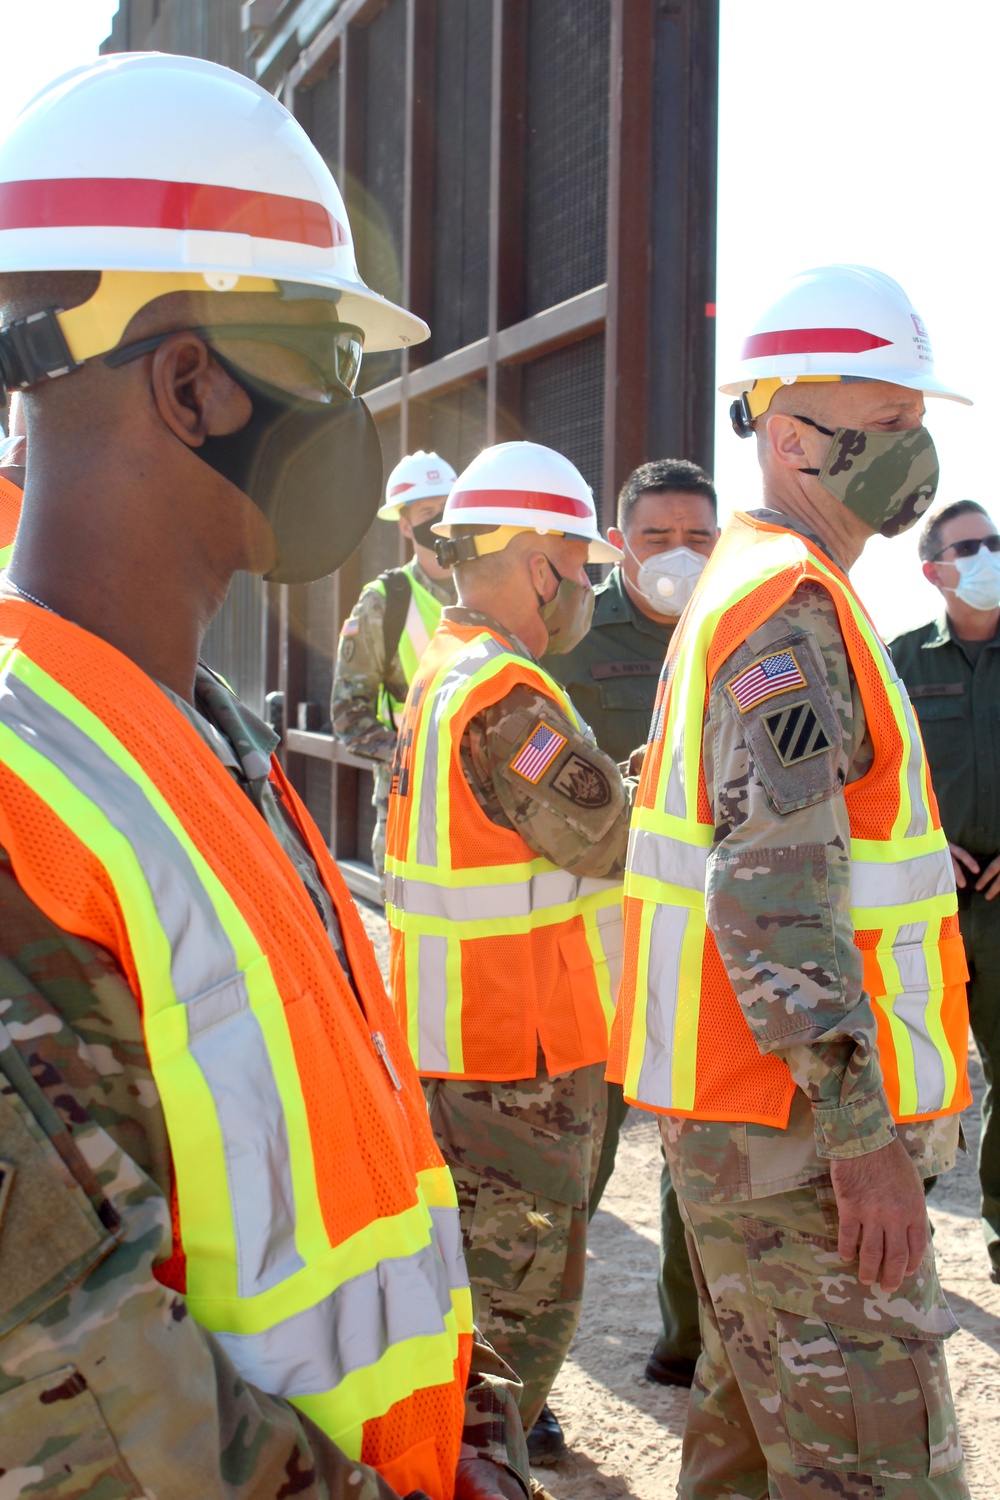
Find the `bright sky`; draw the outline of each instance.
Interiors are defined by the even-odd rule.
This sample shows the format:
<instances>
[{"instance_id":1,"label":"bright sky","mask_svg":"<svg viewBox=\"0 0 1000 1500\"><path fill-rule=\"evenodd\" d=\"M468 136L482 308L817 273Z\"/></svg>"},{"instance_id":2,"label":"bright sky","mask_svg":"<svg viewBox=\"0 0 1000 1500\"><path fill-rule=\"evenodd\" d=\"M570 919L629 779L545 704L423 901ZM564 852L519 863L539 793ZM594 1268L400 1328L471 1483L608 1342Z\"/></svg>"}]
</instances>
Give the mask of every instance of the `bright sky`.
<instances>
[{"instance_id":1,"label":"bright sky","mask_svg":"<svg viewBox=\"0 0 1000 1500\"><path fill-rule=\"evenodd\" d=\"M999 517L996 461L991 455L998 353L997 320L998 232L994 163L1000 6L983 0L840 0L834 5L812 0L722 0L718 314L719 380L726 378L741 337L770 299L769 290L796 271L838 260L873 265L900 281L929 329L939 375L977 404L971 408L929 399L927 418L942 460L939 502L974 497ZM875 538L851 574L884 635L920 623L938 612L941 597L920 577L913 532L891 543ZM759 483L752 443L737 440L728 423L728 398L718 398L716 480L726 509L758 503Z\"/></svg>"},{"instance_id":2,"label":"bright sky","mask_svg":"<svg viewBox=\"0 0 1000 1500\"><path fill-rule=\"evenodd\" d=\"M781 280L799 270L838 259L873 265L900 280L930 330L940 374L977 403L973 409L931 400L927 417L943 464L939 500L975 497L1000 516L990 438L997 355L997 224L995 203L996 59L1000 52L1000 5L981 0L839 0L835 6L815 0L722 0L718 309L719 379L731 368L731 353ZM27 100L52 77L91 58L108 32L118 0L0 0L0 46L5 65L0 100L0 133ZM913 533L890 544L875 538L854 570L855 581L885 634L930 618L940 598L920 577ZM752 444L739 442L728 425L728 398L718 398L716 476L724 508L756 504L760 489Z\"/></svg>"}]
</instances>

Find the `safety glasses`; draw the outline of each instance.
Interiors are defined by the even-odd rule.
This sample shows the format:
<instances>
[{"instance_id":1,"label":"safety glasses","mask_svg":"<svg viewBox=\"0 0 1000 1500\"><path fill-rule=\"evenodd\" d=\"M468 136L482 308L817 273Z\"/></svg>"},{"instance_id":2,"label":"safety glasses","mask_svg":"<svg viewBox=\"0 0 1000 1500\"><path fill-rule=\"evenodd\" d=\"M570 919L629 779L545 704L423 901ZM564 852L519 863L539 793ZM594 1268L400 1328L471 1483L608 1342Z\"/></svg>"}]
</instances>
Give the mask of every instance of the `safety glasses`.
<instances>
[{"instance_id":1,"label":"safety glasses","mask_svg":"<svg viewBox=\"0 0 1000 1500\"><path fill-rule=\"evenodd\" d=\"M981 538L967 538L948 545L932 557L930 561L938 561L943 557L944 553L950 551L955 554L953 560L971 558L977 554L981 546L985 547L992 553L1000 553L1000 535L995 533L989 536Z\"/></svg>"},{"instance_id":2,"label":"safety glasses","mask_svg":"<svg viewBox=\"0 0 1000 1500\"><path fill-rule=\"evenodd\" d=\"M250 341L285 348L298 354L312 365L318 373L325 393L354 396L360 372L363 352L363 335L360 330L346 325L302 325L266 324L223 324L212 327L198 327L159 334L116 349L104 356L104 362L111 367L118 367L152 352L178 331L194 332L211 346L232 341Z\"/></svg>"}]
</instances>

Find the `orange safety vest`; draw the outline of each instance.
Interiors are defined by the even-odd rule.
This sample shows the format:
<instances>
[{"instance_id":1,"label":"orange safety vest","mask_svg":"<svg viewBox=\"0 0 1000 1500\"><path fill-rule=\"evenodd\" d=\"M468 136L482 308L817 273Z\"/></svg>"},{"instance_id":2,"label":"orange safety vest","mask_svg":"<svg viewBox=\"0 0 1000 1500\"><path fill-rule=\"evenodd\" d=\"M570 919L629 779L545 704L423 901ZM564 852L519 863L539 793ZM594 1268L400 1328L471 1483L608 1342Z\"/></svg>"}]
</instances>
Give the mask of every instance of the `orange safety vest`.
<instances>
[{"instance_id":1,"label":"orange safety vest","mask_svg":"<svg viewBox=\"0 0 1000 1500\"><path fill-rule=\"evenodd\" d=\"M452 1500L471 1347L471 1307L453 1184L432 1137L420 1087L400 1036L361 920L318 831L274 762L270 776L314 857L339 918L361 1003L352 992L302 881L263 819L185 717L129 658L79 627L23 601L0 601L0 838L24 892L59 926L113 953L141 1007L145 1042L167 1122L173 1178L174 1253L157 1270L159 1280L183 1293L192 1314L215 1334L245 1379L293 1402L349 1454L375 1466L400 1493L420 1487L436 1500Z\"/></svg>"},{"instance_id":2,"label":"orange safety vest","mask_svg":"<svg viewBox=\"0 0 1000 1500\"><path fill-rule=\"evenodd\" d=\"M476 801L461 767L460 744L469 721L523 684L545 697L583 731L585 727L565 693L541 667L525 658L494 630L443 619L420 663L403 711L389 805L386 852L386 897L391 943L391 988L398 1018L422 1076L506 1081L535 1077L539 1041L551 1076L604 1060L621 963L621 881L576 876L535 853L517 831L495 825Z\"/></svg>"},{"instance_id":3,"label":"orange safety vest","mask_svg":"<svg viewBox=\"0 0 1000 1500\"><path fill-rule=\"evenodd\" d=\"M6 568L9 562L19 522L23 496L23 491L12 481L0 475L0 569Z\"/></svg>"},{"instance_id":4,"label":"orange safety vest","mask_svg":"<svg viewBox=\"0 0 1000 1500\"><path fill-rule=\"evenodd\" d=\"M705 866L715 838L702 758L703 733L712 681L735 649L782 607L803 580L815 581L828 591L837 613L874 747L874 766L844 790L851 831L851 908L855 944L864 954L864 983L877 1018L879 1054L890 1108L896 1121L927 1119L959 1112L971 1101L966 1069L968 1017L965 995L967 972L958 924L953 872L913 710L887 652L846 576L804 538L737 512L726 529L671 646L661 682L634 812L625 887L625 960L607 1077L624 1083L626 1099L659 1112L697 1118L754 1122L785 1128L795 1085L784 1061L758 1051L705 919Z\"/></svg>"}]
</instances>

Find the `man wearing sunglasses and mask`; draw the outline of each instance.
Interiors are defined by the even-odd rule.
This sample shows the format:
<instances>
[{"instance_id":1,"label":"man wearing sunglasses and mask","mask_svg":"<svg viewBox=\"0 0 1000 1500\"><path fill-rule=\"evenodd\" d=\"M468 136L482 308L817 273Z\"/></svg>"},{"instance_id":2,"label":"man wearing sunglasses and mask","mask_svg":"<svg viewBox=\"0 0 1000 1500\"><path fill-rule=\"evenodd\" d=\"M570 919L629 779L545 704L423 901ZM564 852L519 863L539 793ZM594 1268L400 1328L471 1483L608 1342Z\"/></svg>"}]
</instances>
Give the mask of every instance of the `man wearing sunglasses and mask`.
<instances>
[{"instance_id":1,"label":"man wearing sunglasses and mask","mask_svg":"<svg viewBox=\"0 0 1000 1500\"><path fill-rule=\"evenodd\" d=\"M936 511L924 523L918 544L923 574L941 593L945 608L936 620L896 637L890 644L893 658L916 709L945 831L949 839L958 891L959 919L970 971L968 994L971 1025L989 1085L995 1088L1000 1072L1000 848L1000 760L997 731L1000 708L1000 536L988 512L974 501L961 500ZM991 1088L984 1099L978 1164L981 1188L981 1216L993 1281L1000 1282L1000 1112L995 1107Z\"/></svg>"},{"instance_id":2,"label":"man wearing sunglasses and mask","mask_svg":"<svg viewBox=\"0 0 1000 1500\"><path fill-rule=\"evenodd\" d=\"M670 647L635 802L625 882L625 960L608 1070L629 1100L658 1113L699 1291L703 1348L692 1384L678 1493L690 1500L722 1495L963 1500L968 1494L942 1342L957 1326L938 1284L921 1179L953 1166L968 1089L965 970L951 861L931 787L912 705L846 573L872 535L896 536L917 521L933 500L939 466L923 420L925 396L960 399L936 377L926 329L897 282L861 266L827 266L798 275L745 339L737 379L727 385L736 433L754 440L763 477L762 506L731 517Z\"/></svg>"},{"instance_id":3,"label":"man wearing sunglasses and mask","mask_svg":"<svg viewBox=\"0 0 1000 1500\"><path fill-rule=\"evenodd\" d=\"M388 570L366 585L341 631L333 684L331 712L334 735L350 750L373 761L375 825L372 841L372 863L380 879L384 873L385 835L391 767L399 718L410 681L440 618L442 607L456 600L451 572L436 561L432 525L439 519L456 471L437 454L420 450L403 458L390 473L378 519L397 523L402 538L413 547L413 556L404 566Z\"/></svg>"},{"instance_id":4,"label":"man wearing sunglasses and mask","mask_svg":"<svg viewBox=\"0 0 1000 1500\"><path fill-rule=\"evenodd\" d=\"M392 999L425 1088L434 1133L456 1181L477 1324L524 1382L519 1404L533 1461L554 1461L566 1448L558 1422L545 1403L578 1324L583 1290L589 1198L605 1119L604 1060L621 962L621 878L628 830L629 797L620 773L539 658L573 648L590 626L594 596L584 565L621 557L599 534L592 493L573 463L551 449L527 441L488 448L458 476L438 525L440 560L454 567L459 605L447 608L410 688L400 726L387 829L386 904L390 927Z\"/></svg>"},{"instance_id":5,"label":"man wearing sunglasses and mask","mask_svg":"<svg viewBox=\"0 0 1000 1500\"><path fill-rule=\"evenodd\" d=\"M356 911L321 837L273 759L274 735L197 659L203 634L238 569L304 583L335 569L358 544L381 498L378 436L354 390L363 346L391 349L425 337L425 326L360 281L341 195L322 160L284 107L246 78L207 62L150 54L101 59L38 94L0 147L0 369L7 387L23 390L31 455L18 533L0 593L0 1463L13 1482L59 1493L153 1494L515 1500L528 1492L523 1438L503 1362L473 1338L455 1191L428 1127L423 1097Z\"/></svg>"}]
</instances>

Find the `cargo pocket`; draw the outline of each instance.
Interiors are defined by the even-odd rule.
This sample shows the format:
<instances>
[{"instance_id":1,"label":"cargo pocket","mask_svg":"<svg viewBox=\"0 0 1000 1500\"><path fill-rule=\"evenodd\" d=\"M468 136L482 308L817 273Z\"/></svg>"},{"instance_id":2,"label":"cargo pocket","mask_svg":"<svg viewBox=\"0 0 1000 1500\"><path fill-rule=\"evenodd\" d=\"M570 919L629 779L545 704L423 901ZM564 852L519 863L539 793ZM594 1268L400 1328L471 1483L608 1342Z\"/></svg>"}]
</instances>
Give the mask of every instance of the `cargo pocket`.
<instances>
[{"instance_id":1,"label":"cargo pocket","mask_svg":"<svg viewBox=\"0 0 1000 1500\"><path fill-rule=\"evenodd\" d=\"M942 1295L930 1250L917 1271L891 1296L857 1282L854 1265L841 1262L835 1242L751 1219L741 1220L754 1295L767 1305L771 1348L782 1418L795 1464L889 1480L914 1480L941 1475L958 1466L962 1460L942 1341L959 1327Z\"/></svg>"},{"instance_id":2,"label":"cargo pocket","mask_svg":"<svg viewBox=\"0 0 1000 1500\"><path fill-rule=\"evenodd\" d=\"M69 1500L84 1496L113 1495L116 1500L139 1500L147 1495L124 1460L82 1373L70 1365L11 1389L0 1398L0 1494L14 1496L24 1492Z\"/></svg>"}]
</instances>

